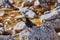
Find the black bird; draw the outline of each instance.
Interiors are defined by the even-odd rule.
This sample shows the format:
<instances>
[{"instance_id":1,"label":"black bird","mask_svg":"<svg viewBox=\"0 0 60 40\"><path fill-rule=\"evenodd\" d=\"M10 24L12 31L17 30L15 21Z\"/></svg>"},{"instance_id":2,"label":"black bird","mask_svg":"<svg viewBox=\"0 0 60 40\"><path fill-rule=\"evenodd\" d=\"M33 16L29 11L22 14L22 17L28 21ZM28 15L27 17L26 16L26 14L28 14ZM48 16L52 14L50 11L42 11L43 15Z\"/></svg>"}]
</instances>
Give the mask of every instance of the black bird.
<instances>
[{"instance_id":1,"label":"black bird","mask_svg":"<svg viewBox=\"0 0 60 40\"><path fill-rule=\"evenodd\" d=\"M30 18L26 18L26 23L25 24L29 27L31 28L35 25L28 19Z\"/></svg>"}]
</instances>

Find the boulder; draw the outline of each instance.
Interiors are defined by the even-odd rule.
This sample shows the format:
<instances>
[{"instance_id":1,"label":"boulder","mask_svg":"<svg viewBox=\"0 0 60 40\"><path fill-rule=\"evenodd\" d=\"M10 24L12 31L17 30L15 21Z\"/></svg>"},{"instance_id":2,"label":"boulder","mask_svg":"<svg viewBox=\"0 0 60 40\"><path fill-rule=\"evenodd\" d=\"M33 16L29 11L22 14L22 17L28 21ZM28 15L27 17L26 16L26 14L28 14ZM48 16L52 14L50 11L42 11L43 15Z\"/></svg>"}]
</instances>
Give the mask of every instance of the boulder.
<instances>
[{"instance_id":1,"label":"boulder","mask_svg":"<svg viewBox=\"0 0 60 40\"><path fill-rule=\"evenodd\" d=\"M52 27L48 25L44 25L40 27L33 27L32 30L33 30L28 37L29 39L30 40L59 40L59 38L53 27Z\"/></svg>"}]
</instances>

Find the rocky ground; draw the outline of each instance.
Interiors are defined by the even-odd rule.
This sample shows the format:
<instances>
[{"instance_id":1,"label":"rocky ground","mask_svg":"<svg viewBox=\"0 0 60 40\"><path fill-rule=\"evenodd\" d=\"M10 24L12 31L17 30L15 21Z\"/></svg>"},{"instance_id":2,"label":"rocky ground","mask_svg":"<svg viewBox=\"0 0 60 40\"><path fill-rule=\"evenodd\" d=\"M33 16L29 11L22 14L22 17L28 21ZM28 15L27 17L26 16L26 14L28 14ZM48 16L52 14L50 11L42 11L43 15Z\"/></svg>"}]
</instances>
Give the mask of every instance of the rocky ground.
<instances>
[{"instance_id":1,"label":"rocky ground","mask_svg":"<svg viewBox=\"0 0 60 40\"><path fill-rule=\"evenodd\" d=\"M0 0L0 40L60 40L60 4L59 0L2 0L4 1Z\"/></svg>"}]
</instances>

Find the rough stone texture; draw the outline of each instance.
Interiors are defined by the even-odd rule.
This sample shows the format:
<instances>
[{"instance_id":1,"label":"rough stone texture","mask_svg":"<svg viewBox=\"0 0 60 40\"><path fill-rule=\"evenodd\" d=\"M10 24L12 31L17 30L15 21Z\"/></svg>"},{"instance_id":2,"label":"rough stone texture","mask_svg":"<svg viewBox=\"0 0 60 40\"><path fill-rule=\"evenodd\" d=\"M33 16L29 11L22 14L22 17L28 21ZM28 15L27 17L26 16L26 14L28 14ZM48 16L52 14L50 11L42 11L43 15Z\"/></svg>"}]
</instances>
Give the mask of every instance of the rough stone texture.
<instances>
[{"instance_id":1,"label":"rough stone texture","mask_svg":"<svg viewBox=\"0 0 60 40\"><path fill-rule=\"evenodd\" d=\"M48 21L48 23L56 29L56 28L60 28L60 19L55 19L57 20Z\"/></svg>"},{"instance_id":2,"label":"rough stone texture","mask_svg":"<svg viewBox=\"0 0 60 40\"><path fill-rule=\"evenodd\" d=\"M56 20L49 21L48 24L50 24L53 28L54 26L54 28L56 32L60 32L60 19L56 19Z\"/></svg>"},{"instance_id":3,"label":"rough stone texture","mask_svg":"<svg viewBox=\"0 0 60 40\"><path fill-rule=\"evenodd\" d=\"M57 32L60 32L60 13L57 15L55 15L45 21L52 26L53 28L54 26L54 30L55 28Z\"/></svg>"},{"instance_id":4,"label":"rough stone texture","mask_svg":"<svg viewBox=\"0 0 60 40\"><path fill-rule=\"evenodd\" d=\"M55 31L54 28L53 28L50 26L44 25L40 27L34 27L33 30L28 37L29 39L30 40L59 40L58 36Z\"/></svg>"},{"instance_id":5,"label":"rough stone texture","mask_svg":"<svg viewBox=\"0 0 60 40\"><path fill-rule=\"evenodd\" d=\"M0 40L14 40L13 37L4 35L0 35Z\"/></svg>"}]
</instances>

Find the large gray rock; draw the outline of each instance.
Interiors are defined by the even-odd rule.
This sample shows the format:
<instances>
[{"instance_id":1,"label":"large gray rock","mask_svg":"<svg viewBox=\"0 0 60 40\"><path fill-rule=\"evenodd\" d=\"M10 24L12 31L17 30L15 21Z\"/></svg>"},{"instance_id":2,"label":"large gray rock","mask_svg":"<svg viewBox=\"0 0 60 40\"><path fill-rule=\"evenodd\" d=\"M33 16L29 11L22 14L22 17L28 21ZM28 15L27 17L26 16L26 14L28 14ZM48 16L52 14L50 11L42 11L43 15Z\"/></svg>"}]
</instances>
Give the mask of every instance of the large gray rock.
<instances>
[{"instance_id":1,"label":"large gray rock","mask_svg":"<svg viewBox=\"0 0 60 40\"><path fill-rule=\"evenodd\" d=\"M8 35L9 36L4 35L0 35L0 40L14 40L13 37L12 37Z\"/></svg>"},{"instance_id":2,"label":"large gray rock","mask_svg":"<svg viewBox=\"0 0 60 40\"><path fill-rule=\"evenodd\" d=\"M55 19L57 20L48 21L48 25L49 24L55 28L60 28L60 19Z\"/></svg>"},{"instance_id":3,"label":"large gray rock","mask_svg":"<svg viewBox=\"0 0 60 40\"><path fill-rule=\"evenodd\" d=\"M57 7L55 10L51 11L51 13L48 14L51 14L51 15L47 15L47 14L45 14L46 17L45 17L46 19L43 21L46 22L56 29L58 28L60 28L60 7ZM54 12L53 11L54 11ZM53 15L52 14L53 14ZM52 15L52 16L51 15Z\"/></svg>"},{"instance_id":4,"label":"large gray rock","mask_svg":"<svg viewBox=\"0 0 60 40\"><path fill-rule=\"evenodd\" d=\"M60 19L56 19L54 20L48 21L48 24L52 26L52 28L53 26L56 32L60 32Z\"/></svg>"},{"instance_id":5,"label":"large gray rock","mask_svg":"<svg viewBox=\"0 0 60 40\"><path fill-rule=\"evenodd\" d=\"M46 22L53 27L55 27L53 28L57 31L55 32L60 32L60 13L57 15L55 15L50 18L44 21Z\"/></svg>"},{"instance_id":6,"label":"large gray rock","mask_svg":"<svg viewBox=\"0 0 60 40\"><path fill-rule=\"evenodd\" d=\"M53 27L45 25L44 25L40 27L35 27L31 30L33 30L28 37L29 39L30 40L59 40L58 36L55 31Z\"/></svg>"}]
</instances>

